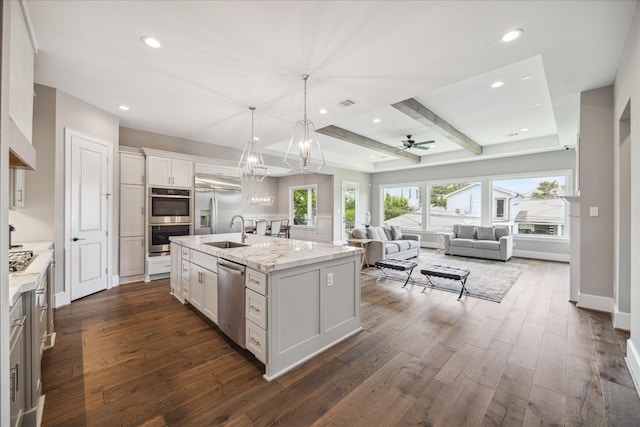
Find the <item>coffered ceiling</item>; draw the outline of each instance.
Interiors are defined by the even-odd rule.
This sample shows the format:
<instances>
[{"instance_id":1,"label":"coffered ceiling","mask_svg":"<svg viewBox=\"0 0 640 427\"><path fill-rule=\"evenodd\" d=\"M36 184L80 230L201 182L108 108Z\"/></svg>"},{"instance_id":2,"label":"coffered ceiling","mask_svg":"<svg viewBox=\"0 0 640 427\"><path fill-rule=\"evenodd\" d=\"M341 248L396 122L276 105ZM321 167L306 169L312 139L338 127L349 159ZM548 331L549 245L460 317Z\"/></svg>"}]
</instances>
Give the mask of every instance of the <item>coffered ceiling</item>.
<instances>
[{"instance_id":1,"label":"coffered ceiling","mask_svg":"<svg viewBox=\"0 0 640 427\"><path fill-rule=\"evenodd\" d=\"M324 135L320 137L328 164L370 172L559 149L575 145L578 128L580 92L612 84L637 1L157 1L32 1L27 1L37 41L36 82L59 89L119 117L122 126L242 149L251 132L249 106L256 105L255 134L274 167L284 155L296 121L302 119L303 85L300 74L308 73L308 115L318 129L333 126L392 147L399 147L408 134L416 141L436 140L429 150L406 150L420 157L417 163ZM472 154L436 128L411 118L391 105L412 98L482 147L482 154ZM499 38L514 27L525 30L522 38L506 44ZM143 35L159 39L161 47L153 50L141 42ZM504 81L503 87L490 88L494 81ZM118 105L128 105L129 111L118 110ZM339 104L348 100L354 103L346 107Z\"/></svg>"}]
</instances>

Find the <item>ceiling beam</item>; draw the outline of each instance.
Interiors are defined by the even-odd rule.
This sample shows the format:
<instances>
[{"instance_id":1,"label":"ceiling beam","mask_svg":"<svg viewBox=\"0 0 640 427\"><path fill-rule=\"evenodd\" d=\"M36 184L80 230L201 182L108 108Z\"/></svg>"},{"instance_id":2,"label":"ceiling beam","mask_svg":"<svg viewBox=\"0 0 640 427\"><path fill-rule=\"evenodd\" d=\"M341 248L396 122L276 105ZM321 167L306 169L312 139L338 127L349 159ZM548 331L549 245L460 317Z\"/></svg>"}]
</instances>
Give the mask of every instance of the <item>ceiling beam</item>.
<instances>
[{"instance_id":1,"label":"ceiling beam","mask_svg":"<svg viewBox=\"0 0 640 427\"><path fill-rule=\"evenodd\" d=\"M413 98L408 99L391 105L401 112L428 127L433 129L442 134L452 141L469 151L475 154L482 154L482 146L477 143L443 119Z\"/></svg>"},{"instance_id":2,"label":"ceiling beam","mask_svg":"<svg viewBox=\"0 0 640 427\"><path fill-rule=\"evenodd\" d=\"M338 139L342 140L361 147L380 152L396 157L416 163L420 163L420 156L414 154L402 149L396 148L364 136L336 126L331 125L316 130L318 133Z\"/></svg>"}]
</instances>

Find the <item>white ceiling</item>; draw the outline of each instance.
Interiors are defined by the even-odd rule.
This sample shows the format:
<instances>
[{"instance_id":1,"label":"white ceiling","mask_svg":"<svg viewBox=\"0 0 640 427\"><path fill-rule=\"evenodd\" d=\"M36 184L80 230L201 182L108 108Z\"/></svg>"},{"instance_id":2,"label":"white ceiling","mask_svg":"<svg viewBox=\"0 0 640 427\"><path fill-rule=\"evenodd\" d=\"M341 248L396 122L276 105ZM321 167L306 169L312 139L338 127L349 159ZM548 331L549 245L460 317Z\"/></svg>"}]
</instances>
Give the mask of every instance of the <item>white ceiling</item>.
<instances>
[{"instance_id":1,"label":"white ceiling","mask_svg":"<svg viewBox=\"0 0 640 427\"><path fill-rule=\"evenodd\" d=\"M612 84L637 1L628 1L154 1L27 1L39 50L36 57L36 83L54 87L119 117L122 126L242 149L250 134L250 105L256 106L255 132L265 153L283 157L296 121L302 119L303 85L299 75L308 73L308 115L317 128L334 125L396 147L410 133L416 141L437 140L429 151L411 150L426 164L470 158L469 153L448 139L394 109L389 105L413 97L485 148L485 156L552 150L575 145L578 126L580 92ZM414 164L320 135L327 163L368 172L410 167ZM524 36L509 44L499 41L504 31L522 27ZM160 49L150 49L140 41L142 36L153 36L163 44ZM497 79L506 84L495 90L488 86ZM337 105L348 98L356 104L345 108ZM132 109L124 113L116 106L126 104ZM319 108L327 108L328 114L318 114Z\"/></svg>"}]
</instances>

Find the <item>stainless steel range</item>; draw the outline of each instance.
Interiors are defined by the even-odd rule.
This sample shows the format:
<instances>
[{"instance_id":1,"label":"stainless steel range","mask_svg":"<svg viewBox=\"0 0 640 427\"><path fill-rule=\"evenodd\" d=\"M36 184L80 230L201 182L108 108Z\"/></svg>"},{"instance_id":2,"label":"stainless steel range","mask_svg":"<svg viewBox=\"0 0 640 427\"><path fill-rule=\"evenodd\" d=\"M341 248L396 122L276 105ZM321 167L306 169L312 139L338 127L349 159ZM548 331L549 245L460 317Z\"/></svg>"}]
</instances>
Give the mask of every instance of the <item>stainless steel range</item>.
<instances>
[{"instance_id":1,"label":"stainless steel range","mask_svg":"<svg viewBox=\"0 0 640 427\"><path fill-rule=\"evenodd\" d=\"M24 270L29 264L32 260L34 256L33 251L29 250L22 250L18 251L9 251L9 272L20 272Z\"/></svg>"}]
</instances>

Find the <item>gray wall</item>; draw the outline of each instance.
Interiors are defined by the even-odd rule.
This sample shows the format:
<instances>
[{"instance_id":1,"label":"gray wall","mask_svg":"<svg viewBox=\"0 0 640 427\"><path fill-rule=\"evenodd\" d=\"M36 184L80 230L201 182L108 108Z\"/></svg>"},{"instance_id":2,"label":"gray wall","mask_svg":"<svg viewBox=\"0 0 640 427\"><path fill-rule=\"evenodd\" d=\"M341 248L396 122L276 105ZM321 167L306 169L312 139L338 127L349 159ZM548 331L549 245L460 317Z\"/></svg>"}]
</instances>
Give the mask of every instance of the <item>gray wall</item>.
<instances>
[{"instance_id":1,"label":"gray wall","mask_svg":"<svg viewBox=\"0 0 640 427\"><path fill-rule=\"evenodd\" d=\"M606 87L582 93L580 103L580 141L579 145L580 177L580 254L581 276L580 294L613 298L613 253L614 249L613 242L614 207L613 140L614 133L613 120L613 86ZM598 217L590 216L590 207L598 207Z\"/></svg>"}]
</instances>

